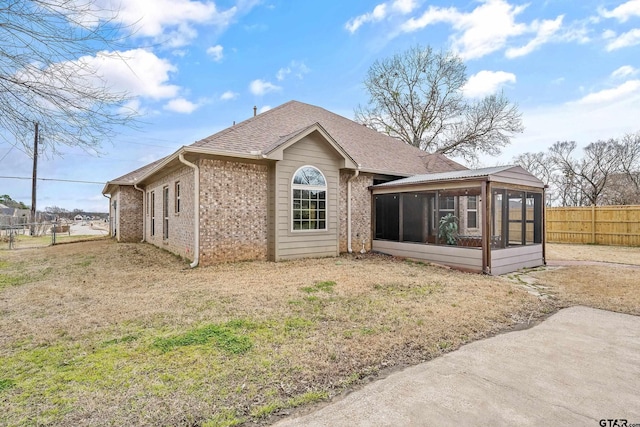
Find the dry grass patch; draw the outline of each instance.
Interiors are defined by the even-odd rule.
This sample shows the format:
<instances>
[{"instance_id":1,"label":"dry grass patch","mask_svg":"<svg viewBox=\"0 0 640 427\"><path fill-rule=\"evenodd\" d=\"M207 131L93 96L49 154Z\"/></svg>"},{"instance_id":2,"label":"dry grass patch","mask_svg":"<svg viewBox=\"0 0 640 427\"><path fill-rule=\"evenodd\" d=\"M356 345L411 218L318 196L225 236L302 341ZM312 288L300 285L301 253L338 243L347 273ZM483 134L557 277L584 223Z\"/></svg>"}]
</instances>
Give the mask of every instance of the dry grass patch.
<instances>
[{"instance_id":1,"label":"dry grass patch","mask_svg":"<svg viewBox=\"0 0 640 427\"><path fill-rule=\"evenodd\" d=\"M548 288L548 292L555 298L559 306L567 306L582 305L607 310L635 315L640 315L640 282L638 278L640 274L640 267L608 266L577 266L561 267L531 272L530 275L536 278L538 283Z\"/></svg>"},{"instance_id":2,"label":"dry grass patch","mask_svg":"<svg viewBox=\"0 0 640 427\"><path fill-rule=\"evenodd\" d=\"M640 265L640 247L607 246L599 245L554 244L546 244L546 255L548 260L571 261L595 261L617 263L636 265Z\"/></svg>"},{"instance_id":3,"label":"dry grass patch","mask_svg":"<svg viewBox=\"0 0 640 427\"><path fill-rule=\"evenodd\" d=\"M3 406L1 425L232 425L264 421L283 410L325 399L387 368L392 368L427 360L454 349L467 342L499 332L554 310L551 302L542 302L504 279L462 273L380 256L348 257L275 263L261 262L232 263L190 270L185 262L148 244L116 244L110 240L3 253L2 274L8 284L0 287L0 400Z\"/></svg>"}]
</instances>

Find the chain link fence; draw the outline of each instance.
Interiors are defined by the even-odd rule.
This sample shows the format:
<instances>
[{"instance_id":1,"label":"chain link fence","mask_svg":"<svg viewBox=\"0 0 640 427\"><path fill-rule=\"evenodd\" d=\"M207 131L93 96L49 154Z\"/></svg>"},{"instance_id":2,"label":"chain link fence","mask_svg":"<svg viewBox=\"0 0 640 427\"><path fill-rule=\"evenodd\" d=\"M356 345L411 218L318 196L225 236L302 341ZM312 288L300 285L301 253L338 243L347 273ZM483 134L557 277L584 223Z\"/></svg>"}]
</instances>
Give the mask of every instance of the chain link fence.
<instances>
[{"instance_id":1,"label":"chain link fence","mask_svg":"<svg viewBox=\"0 0 640 427\"><path fill-rule=\"evenodd\" d=\"M65 220L29 222L23 217L0 217L0 249L15 249L44 247L54 245L59 243L100 238L108 235L108 223L100 220L94 222L90 221L75 222Z\"/></svg>"}]
</instances>

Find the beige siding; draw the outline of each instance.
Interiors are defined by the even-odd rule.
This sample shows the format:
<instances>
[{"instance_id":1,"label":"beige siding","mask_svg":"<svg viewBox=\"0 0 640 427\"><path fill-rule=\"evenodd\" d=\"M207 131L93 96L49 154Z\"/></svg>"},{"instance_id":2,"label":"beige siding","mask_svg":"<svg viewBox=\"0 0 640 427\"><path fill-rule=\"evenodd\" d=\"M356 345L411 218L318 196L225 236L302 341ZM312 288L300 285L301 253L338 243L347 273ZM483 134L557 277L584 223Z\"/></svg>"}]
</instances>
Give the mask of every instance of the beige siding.
<instances>
[{"instance_id":1,"label":"beige siding","mask_svg":"<svg viewBox=\"0 0 640 427\"><path fill-rule=\"evenodd\" d=\"M520 167L514 167L496 174L491 175L491 180L496 182L496 187L499 187L499 183L506 183L524 186L528 186L541 188L545 185L541 181L531 174Z\"/></svg>"},{"instance_id":2,"label":"beige siding","mask_svg":"<svg viewBox=\"0 0 640 427\"><path fill-rule=\"evenodd\" d=\"M275 170L275 187L276 193L274 222L275 226L274 260L308 257L337 256L339 252L338 242L339 188L339 176L340 158L333 148L317 133L313 133L290 147L284 150L284 159L276 163ZM292 231L291 194L291 184L293 176L297 169L306 165L314 166L319 169L324 175L327 181L327 215L328 227L327 231Z\"/></svg>"},{"instance_id":3,"label":"beige siding","mask_svg":"<svg viewBox=\"0 0 640 427\"><path fill-rule=\"evenodd\" d=\"M149 183L145 188L145 202L144 206L145 226L145 240L150 243L193 261L194 253L194 175L193 169L185 165L165 176ZM166 186L169 190L168 209L168 239L163 238L163 190ZM155 195L155 228L152 236L151 206L147 206L147 200L150 200L149 194L153 191ZM175 186L176 182L180 182L180 212L176 212L176 199Z\"/></svg>"},{"instance_id":4,"label":"beige siding","mask_svg":"<svg viewBox=\"0 0 640 427\"><path fill-rule=\"evenodd\" d=\"M482 251L478 248L469 248L435 245L377 240L373 240L373 249L374 251L391 255L426 261L449 266L466 271L478 272L482 272Z\"/></svg>"},{"instance_id":5,"label":"beige siding","mask_svg":"<svg viewBox=\"0 0 640 427\"><path fill-rule=\"evenodd\" d=\"M500 249L495 249L491 251L491 275L499 275L509 273L524 268L536 267L544 264L542 252L542 244Z\"/></svg>"}]
</instances>

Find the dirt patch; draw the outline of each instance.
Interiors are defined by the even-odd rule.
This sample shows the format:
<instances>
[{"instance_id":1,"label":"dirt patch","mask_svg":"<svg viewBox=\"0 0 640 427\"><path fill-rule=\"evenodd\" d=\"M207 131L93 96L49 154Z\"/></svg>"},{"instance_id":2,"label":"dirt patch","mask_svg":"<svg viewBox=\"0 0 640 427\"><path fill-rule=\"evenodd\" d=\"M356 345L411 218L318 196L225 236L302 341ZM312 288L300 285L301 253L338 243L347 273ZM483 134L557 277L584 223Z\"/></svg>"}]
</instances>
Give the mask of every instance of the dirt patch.
<instances>
[{"instance_id":1,"label":"dirt patch","mask_svg":"<svg viewBox=\"0 0 640 427\"><path fill-rule=\"evenodd\" d=\"M0 424L101 425L229 425L268 422L271 416L334 396L385 371L431 359L468 342L537 320L556 309L553 301L543 301L502 278L463 273L374 254L284 262L244 262L224 264L192 270L182 259L147 244L117 244L111 241L96 241L4 253L0 286L0 381L7 385L0 393L4 410L0 417Z\"/></svg>"}]
</instances>

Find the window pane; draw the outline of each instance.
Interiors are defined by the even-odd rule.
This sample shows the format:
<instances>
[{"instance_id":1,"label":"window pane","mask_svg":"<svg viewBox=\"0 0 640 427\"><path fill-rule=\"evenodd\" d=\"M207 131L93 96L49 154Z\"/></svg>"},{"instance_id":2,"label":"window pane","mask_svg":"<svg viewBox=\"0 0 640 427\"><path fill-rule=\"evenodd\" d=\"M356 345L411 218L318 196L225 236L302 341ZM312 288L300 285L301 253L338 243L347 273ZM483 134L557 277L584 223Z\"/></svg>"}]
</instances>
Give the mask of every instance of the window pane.
<instances>
[{"instance_id":1,"label":"window pane","mask_svg":"<svg viewBox=\"0 0 640 427\"><path fill-rule=\"evenodd\" d=\"M468 196L468 201L467 208L471 210L473 210L477 209L477 201L476 196Z\"/></svg>"},{"instance_id":2,"label":"window pane","mask_svg":"<svg viewBox=\"0 0 640 427\"><path fill-rule=\"evenodd\" d=\"M318 228L321 229L325 229L326 227L326 222L324 221L319 221L318 224Z\"/></svg>"},{"instance_id":3,"label":"window pane","mask_svg":"<svg viewBox=\"0 0 640 427\"><path fill-rule=\"evenodd\" d=\"M301 226L302 222L300 221L294 221L293 225L294 225L293 229L295 230L299 230L302 229L302 224Z\"/></svg>"},{"instance_id":4,"label":"window pane","mask_svg":"<svg viewBox=\"0 0 640 427\"><path fill-rule=\"evenodd\" d=\"M301 190L297 189L294 189L293 191L293 195L294 199L300 199L301 197Z\"/></svg>"},{"instance_id":5,"label":"window pane","mask_svg":"<svg viewBox=\"0 0 640 427\"><path fill-rule=\"evenodd\" d=\"M477 228L477 212L475 211L468 211L467 214L467 227L470 228Z\"/></svg>"},{"instance_id":6,"label":"window pane","mask_svg":"<svg viewBox=\"0 0 640 427\"><path fill-rule=\"evenodd\" d=\"M299 170L296 174L293 182L294 184L309 185L322 186L326 185L324 178L319 170L315 168L311 167L304 167Z\"/></svg>"}]
</instances>

